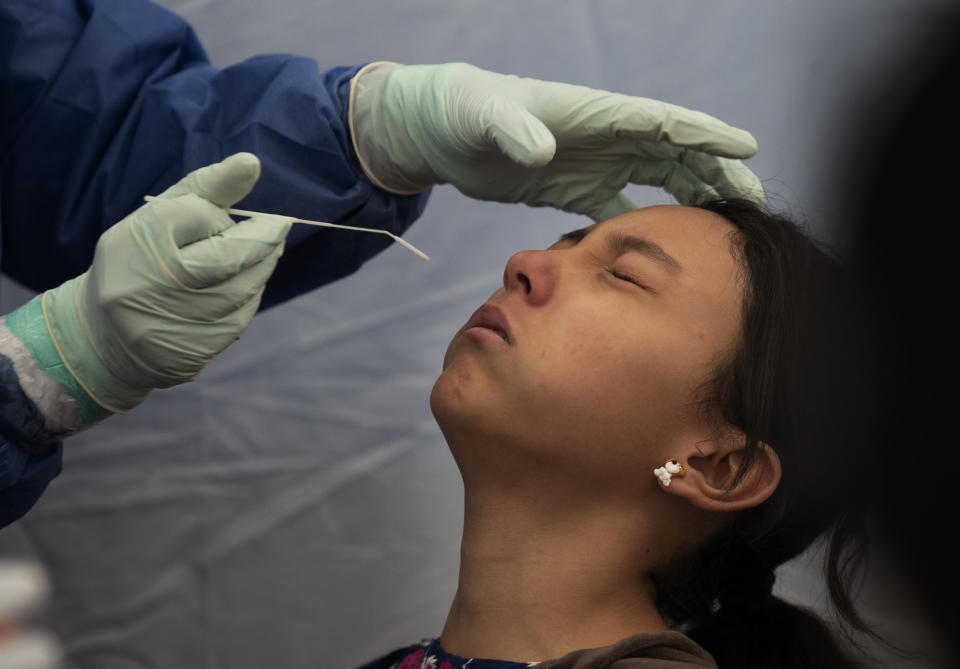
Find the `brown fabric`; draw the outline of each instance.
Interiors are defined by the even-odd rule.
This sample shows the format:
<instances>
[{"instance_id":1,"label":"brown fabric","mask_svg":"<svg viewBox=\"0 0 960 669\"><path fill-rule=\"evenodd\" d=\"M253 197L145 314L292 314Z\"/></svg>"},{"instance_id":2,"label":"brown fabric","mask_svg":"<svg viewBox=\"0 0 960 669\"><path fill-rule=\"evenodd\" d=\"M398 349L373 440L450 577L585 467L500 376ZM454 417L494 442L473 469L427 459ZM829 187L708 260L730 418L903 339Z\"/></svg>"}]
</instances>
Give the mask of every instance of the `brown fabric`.
<instances>
[{"instance_id":1,"label":"brown fabric","mask_svg":"<svg viewBox=\"0 0 960 669\"><path fill-rule=\"evenodd\" d=\"M686 635L673 631L638 634L624 639L612 645L600 648L579 650L570 653L560 658L543 662L535 665L535 669L717 669L717 665L712 656Z\"/></svg>"}]
</instances>

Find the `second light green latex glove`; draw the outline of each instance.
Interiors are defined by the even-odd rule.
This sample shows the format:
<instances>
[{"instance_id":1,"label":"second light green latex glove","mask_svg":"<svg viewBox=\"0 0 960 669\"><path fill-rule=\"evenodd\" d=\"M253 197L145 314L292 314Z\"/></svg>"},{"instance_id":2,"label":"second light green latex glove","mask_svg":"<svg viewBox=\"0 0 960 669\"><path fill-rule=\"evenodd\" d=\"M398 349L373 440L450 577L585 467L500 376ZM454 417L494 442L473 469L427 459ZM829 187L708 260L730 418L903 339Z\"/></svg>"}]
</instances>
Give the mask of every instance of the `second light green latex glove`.
<instances>
[{"instance_id":1,"label":"second light green latex glove","mask_svg":"<svg viewBox=\"0 0 960 669\"><path fill-rule=\"evenodd\" d=\"M235 223L224 210L247 195L259 177L260 162L253 154L242 153L191 173L160 196L165 199L144 205L101 235L90 270L43 295L43 313L53 344L73 377L102 408L121 413L140 403L151 388L162 388L192 380L212 358L238 339L256 312L265 284L280 257L290 221L277 217L261 216Z\"/></svg>"},{"instance_id":2,"label":"second light green latex glove","mask_svg":"<svg viewBox=\"0 0 960 669\"><path fill-rule=\"evenodd\" d=\"M738 160L754 155L757 143L751 135L706 114L650 99L631 97L584 87L497 74L462 63L408 66L380 62L369 65L355 76L351 87L350 122L355 148L366 173L376 184L394 193L418 193L437 183L451 183L469 197L553 207L603 220L637 207L620 192L628 182L662 187L683 204L694 204L720 196L763 200L763 190L757 177Z\"/></svg>"}]
</instances>

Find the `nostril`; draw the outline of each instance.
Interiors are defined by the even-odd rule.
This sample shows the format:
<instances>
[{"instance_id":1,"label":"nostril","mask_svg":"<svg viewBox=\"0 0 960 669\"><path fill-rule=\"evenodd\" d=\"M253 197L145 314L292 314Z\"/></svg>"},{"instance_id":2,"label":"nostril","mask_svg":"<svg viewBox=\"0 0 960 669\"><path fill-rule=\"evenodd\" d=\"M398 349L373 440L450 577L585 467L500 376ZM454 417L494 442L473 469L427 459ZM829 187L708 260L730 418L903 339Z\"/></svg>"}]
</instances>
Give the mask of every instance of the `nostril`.
<instances>
[{"instance_id":1,"label":"nostril","mask_svg":"<svg viewBox=\"0 0 960 669\"><path fill-rule=\"evenodd\" d=\"M521 273L522 274L518 274L518 278L522 285L525 293L528 294L531 292L531 285L529 279L525 275Z\"/></svg>"}]
</instances>

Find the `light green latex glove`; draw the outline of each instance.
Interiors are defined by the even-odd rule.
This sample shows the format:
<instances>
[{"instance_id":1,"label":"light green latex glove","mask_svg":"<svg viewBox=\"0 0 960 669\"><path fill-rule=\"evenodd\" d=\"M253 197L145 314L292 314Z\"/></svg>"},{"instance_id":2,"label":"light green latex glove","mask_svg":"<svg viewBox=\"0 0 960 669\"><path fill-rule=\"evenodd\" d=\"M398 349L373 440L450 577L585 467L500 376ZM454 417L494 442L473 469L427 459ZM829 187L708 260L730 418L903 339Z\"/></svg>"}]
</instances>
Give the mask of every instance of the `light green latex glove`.
<instances>
[{"instance_id":1,"label":"light green latex glove","mask_svg":"<svg viewBox=\"0 0 960 669\"><path fill-rule=\"evenodd\" d=\"M621 191L628 182L662 187L683 204L695 204L719 196L763 200L763 191L758 178L737 159L754 155L757 141L747 132L730 126L709 115L654 100L621 95L584 87L497 74L464 64L406 66L380 62L365 67L351 81L350 122L355 149L369 178L380 187L398 194L413 194L439 183L450 183L469 197L552 207L602 220L637 208Z\"/></svg>"},{"instance_id":2,"label":"light green latex glove","mask_svg":"<svg viewBox=\"0 0 960 669\"><path fill-rule=\"evenodd\" d=\"M99 405L113 412L124 412L141 402L151 388L164 388L194 379L208 362L240 336L257 310L264 286L282 252L290 222L282 218L262 216L235 223L223 209L242 199L259 179L260 162L253 154L242 153L191 173L160 196L166 199L146 204L105 232L98 242L90 270L43 295L43 313L52 341L70 373Z\"/></svg>"}]
</instances>

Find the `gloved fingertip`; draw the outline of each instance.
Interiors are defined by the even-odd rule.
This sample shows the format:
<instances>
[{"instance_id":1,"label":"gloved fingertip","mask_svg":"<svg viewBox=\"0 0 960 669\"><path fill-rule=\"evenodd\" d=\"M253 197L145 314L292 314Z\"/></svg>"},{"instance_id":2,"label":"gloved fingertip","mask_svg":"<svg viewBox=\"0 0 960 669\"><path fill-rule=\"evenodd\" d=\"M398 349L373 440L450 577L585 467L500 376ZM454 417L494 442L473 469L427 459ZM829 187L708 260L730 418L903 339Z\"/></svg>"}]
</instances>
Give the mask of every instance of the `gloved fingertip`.
<instances>
[{"instance_id":1,"label":"gloved fingertip","mask_svg":"<svg viewBox=\"0 0 960 669\"><path fill-rule=\"evenodd\" d=\"M258 158L254 154L246 152L239 152L228 157L218 164L210 167L209 173L205 174L201 184L205 193L197 193L220 206L231 206L247 195L256 183L261 173L261 164Z\"/></svg>"},{"instance_id":2,"label":"gloved fingertip","mask_svg":"<svg viewBox=\"0 0 960 669\"><path fill-rule=\"evenodd\" d=\"M597 212L591 215L592 220L599 223L619 215L638 209L638 206L628 197L621 192L612 198Z\"/></svg>"},{"instance_id":3,"label":"gloved fingertip","mask_svg":"<svg viewBox=\"0 0 960 669\"><path fill-rule=\"evenodd\" d=\"M710 184L702 180L685 165L676 164L672 165L667 164L668 171L663 174L662 188L675 198L679 204L686 206L699 206L707 202L721 198L721 194Z\"/></svg>"},{"instance_id":4,"label":"gloved fingertip","mask_svg":"<svg viewBox=\"0 0 960 669\"><path fill-rule=\"evenodd\" d=\"M758 150L758 143L755 137L747 131L737 128L732 128L732 135L729 150L730 155L726 157L744 159L749 158L755 155Z\"/></svg>"},{"instance_id":5,"label":"gloved fingertip","mask_svg":"<svg viewBox=\"0 0 960 669\"><path fill-rule=\"evenodd\" d=\"M222 169L230 172L232 177L240 181L248 181L251 187L259 178L261 171L261 164L259 158L254 154L247 152L238 152L224 159L220 164Z\"/></svg>"},{"instance_id":6,"label":"gloved fingertip","mask_svg":"<svg viewBox=\"0 0 960 669\"><path fill-rule=\"evenodd\" d=\"M762 186L758 181L755 187L741 189L740 197L756 204L761 205L765 203L765 192Z\"/></svg>"},{"instance_id":7,"label":"gloved fingertip","mask_svg":"<svg viewBox=\"0 0 960 669\"><path fill-rule=\"evenodd\" d=\"M675 190L667 189L677 200L682 205L696 207L704 205L715 200L724 199L721 193L716 189L709 185L700 183L693 187L677 187Z\"/></svg>"},{"instance_id":8,"label":"gloved fingertip","mask_svg":"<svg viewBox=\"0 0 960 669\"><path fill-rule=\"evenodd\" d=\"M542 167L552 160L556 152L556 139L546 126L535 116L521 109L519 114L510 114L498 119L492 133L494 141L507 157L524 167Z\"/></svg>"},{"instance_id":9,"label":"gloved fingertip","mask_svg":"<svg viewBox=\"0 0 960 669\"><path fill-rule=\"evenodd\" d=\"M750 201L756 204L763 204L765 200L764 188L756 174L739 161L729 161L724 164L723 179L713 179L712 183L721 196L728 198L736 198Z\"/></svg>"}]
</instances>

